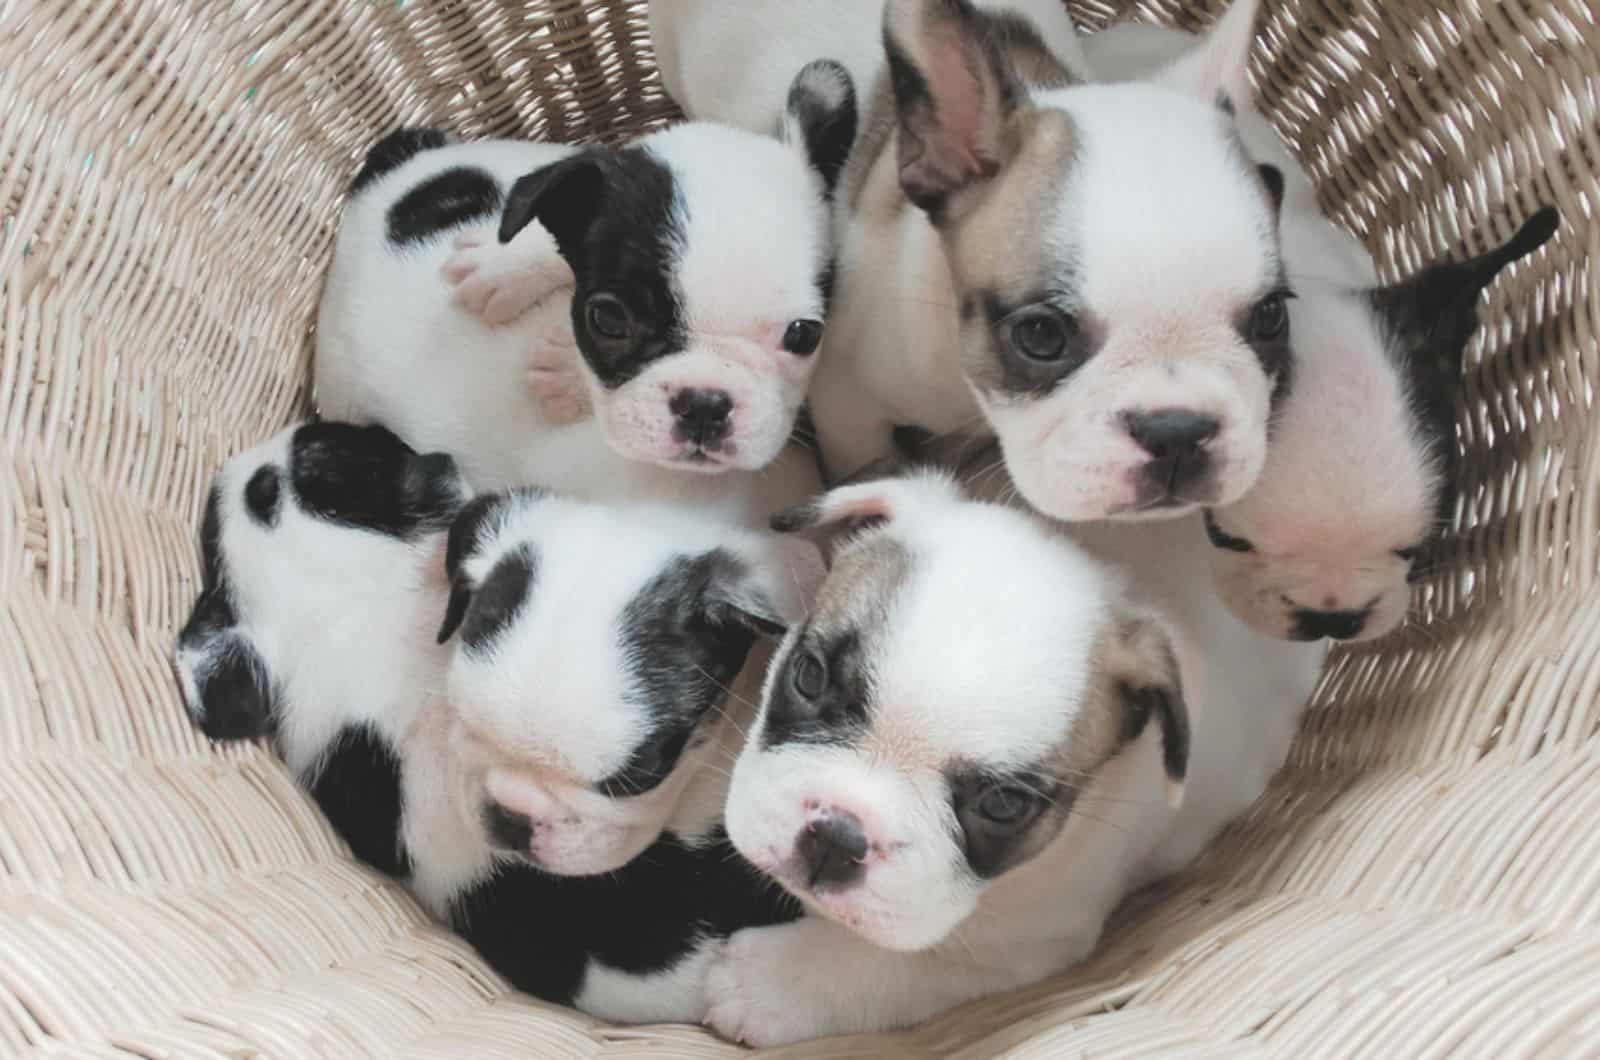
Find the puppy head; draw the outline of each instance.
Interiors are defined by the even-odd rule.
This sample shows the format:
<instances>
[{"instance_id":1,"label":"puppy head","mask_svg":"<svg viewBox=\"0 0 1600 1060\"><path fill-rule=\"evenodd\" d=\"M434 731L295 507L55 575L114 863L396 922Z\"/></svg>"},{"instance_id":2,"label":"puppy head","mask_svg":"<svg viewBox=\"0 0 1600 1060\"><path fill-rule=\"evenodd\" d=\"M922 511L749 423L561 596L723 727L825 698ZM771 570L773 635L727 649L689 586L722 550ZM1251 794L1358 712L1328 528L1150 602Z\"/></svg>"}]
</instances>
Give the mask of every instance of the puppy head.
<instances>
[{"instance_id":1,"label":"puppy head","mask_svg":"<svg viewBox=\"0 0 1600 1060\"><path fill-rule=\"evenodd\" d=\"M228 461L214 478L201 527L202 589L177 643L176 664L186 709L206 733L214 739L249 739L274 730L279 686L288 677L269 664L300 622L330 622L329 610L350 606L336 594L366 578L373 585L393 584L407 567L400 559L421 538L446 528L468 493L450 456L417 453L383 427L314 422L292 427Z\"/></svg>"},{"instance_id":2,"label":"puppy head","mask_svg":"<svg viewBox=\"0 0 1600 1060\"><path fill-rule=\"evenodd\" d=\"M1296 383L1276 422L1272 451L1257 485L1235 505L1205 514L1219 590L1234 614L1258 631L1278 638L1366 640L1387 634L1403 621L1409 605L1409 581L1451 518L1456 494L1455 408L1464 350L1476 327L1479 295L1503 268L1547 242L1560 222L1555 209L1537 213L1504 245L1464 263L1437 265L1393 286L1358 293L1309 288L1293 308L1296 343Z\"/></svg>"},{"instance_id":3,"label":"puppy head","mask_svg":"<svg viewBox=\"0 0 1600 1060\"><path fill-rule=\"evenodd\" d=\"M897 146L901 188L942 233L959 300L962 371L1004 449L1011 475L1034 508L1059 519L1171 517L1202 504L1230 503L1252 485L1264 461L1268 419L1289 378L1287 297L1276 230L1283 176L1247 158L1233 120L1235 104L1249 102L1244 74L1257 0L1239 0L1196 51L1149 83L1076 84L1068 70L1041 77L1039 49L1019 46L1017 25L977 11L965 0L890 0L884 36L898 113Z\"/></svg>"},{"instance_id":4,"label":"puppy head","mask_svg":"<svg viewBox=\"0 0 1600 1060\"><path fill-rule=\"evenodd\" d=\"M772 535L733 530L668 509L602 507L529 490L480 498L466 509L451 530L446 563L453 589L439 639L456 642L446 687L456 721L451 754L461 766L462 803L499 849L557 875L588 875L614 870L636 857L666 828L691 776L704 765L719 769L727 692L758 637L777 634L799 617L822 571L815 548Z\"/></svg>"},{"instance_id":5,"label":"puppy head","mask_svg":"<svg viewBox=\"0 0 1600 1060\"><path fill-rule=\"evenodd\" d=\"M854 137L856 107L849 75L836 63L820 61L803 68L792 87L779 141L723 126L692 122L659 132L621 150L593 148L521 179L508 196L500 237L504 242L533 219L549 230L576 277L571 316L593 405L610 445L627 457L672 467L711 472L762 467L775 458L788 437L808 385L821 336L832 265L828 199Z\"/></svg>"},{"instance_id":6,"label":"puppy head","mask_svg":"<svg viewBox=\"0 0 1600 1060\"><path fill-rule=\"evenodd\" d=\"M926 473L839 488L774 524L798 529L846 519L871 524L843 544L808 620L790 630L768 670L760 718L736 765L725 820L730 837L741 853L816 910L891 950L918 950L938 943L972 913L989 882L1024 865L1051 844L1078 842L1105 822L1106 808L1180 800L1190 731L1174 654L1160 621L1125 604L1108 572L1019 510L966 501L948 477Z\"/></svg>"}]
</instances>

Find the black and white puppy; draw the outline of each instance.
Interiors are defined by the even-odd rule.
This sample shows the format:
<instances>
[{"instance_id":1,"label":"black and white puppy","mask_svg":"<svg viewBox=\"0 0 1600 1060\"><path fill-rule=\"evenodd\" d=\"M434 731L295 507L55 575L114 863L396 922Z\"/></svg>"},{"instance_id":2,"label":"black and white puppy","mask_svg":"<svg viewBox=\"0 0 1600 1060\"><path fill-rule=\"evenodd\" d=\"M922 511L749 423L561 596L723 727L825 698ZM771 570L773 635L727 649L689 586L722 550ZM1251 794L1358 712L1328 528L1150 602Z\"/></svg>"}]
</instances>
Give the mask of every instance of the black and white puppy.
<instances>
[{"instance_id":1,"label":"black and white puppy","mask_svg":"<svg viewBox=\"0 0 1600 1060\"><path fill-rule=\"evenodd\" d=\"M426 907L458 930L517 988L615 1020L699 1020L705 1011L704 972L718 939L738 926L784 920L795 912L726 845L719 824L726 778L766 658L761 637L797 617L822 570L811 547L662 508L608 509L530 490L466 500L449 458L417 455L383 428L321 423L294 428L229 462L217 476L202 535L206 585L178 644L178 670L187 706L204 731L221 739L268 735L359 858L408 883Z\"/></svg>"},{"instance_id":2,"label":"black and white puppy","mask_svg":"<svg viewBox=\"0 0 1600 1060\"><path fill-rule=\"evenodd\" d=\"M781 139L699 122L670 127L617 149L517 142L452 143L435 130L401 130L374 147L352 189L320 312L316 364L317 400L326 416L383 423L420 448L452 453L475 486L494 489L535 482L598 499L678 499L758 510L774 498L749 499L772 477L755 475L783 455L815 365L833 267L828 201L855 132L855 101L849 77L838 64L816 63L795 78Z\"/></svg>"},{"instance_id":3,"label":"black and white puppy","mask_svg":"<svg viewBox=\"0 0 1600 1060\"><path fill-rule=\"evenodd\" d=\"M1234 614L1260 633L1280 638L1366 640L1388 633L1405 620L1411 596L1409 582L1453 515L1456 492L1455 408L1465 347L1476 326L1479 295L1503 268L1547 242L1560 220L1553 208L1538 212L1504 244L1464 263L1434 265L1396 284L1380 285L1366 249L1322 214L1311 182L1261 115L1241 106L1236 117L1246 148L1257 161L1277 165L1287 180L1279 232L1289 279L1297 297L1290 302L1295 384L1275 415L1271 446L1259 480L1237 503L1206 513L1216 584ZM1083 47L1098 77L1121 79L1149 76L1199 46L1193 35L1153 25L1125 24L1088 36Z\"/></svg>"}]
</instances>

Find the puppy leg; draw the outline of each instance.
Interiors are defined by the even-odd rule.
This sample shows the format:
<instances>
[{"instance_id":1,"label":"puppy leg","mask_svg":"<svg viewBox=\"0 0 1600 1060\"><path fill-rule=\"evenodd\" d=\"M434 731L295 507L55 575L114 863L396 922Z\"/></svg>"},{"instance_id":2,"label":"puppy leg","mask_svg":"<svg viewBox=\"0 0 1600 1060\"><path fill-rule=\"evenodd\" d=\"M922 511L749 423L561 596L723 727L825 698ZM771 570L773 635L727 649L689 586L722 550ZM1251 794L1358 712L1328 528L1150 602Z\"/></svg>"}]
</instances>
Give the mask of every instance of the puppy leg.
<instances>
[{"instance_id":1,"label":"puppy leg","mask_svg":"<svg viewBox=\"0 0 1600 1060\"><path fill-rule=\"evenodd\" d=\"M1038 976L1034 961L1021 961L1015 966L986 967L942 948L920 953L904 953L878 948L830 920L810 916L788 924L742 930L729 937L707 974L708 1014L705 1022L726 1039L756 1047L770 1047L830 1035L879 1031L909 1026L966 1001L1021 985Z\"/></svg>"},{"instance_id":2,"label":"puppy leg","mask_svg":"<svg viewBox=\"0 0 1600 1060\"><path fill-rule=\"evenodd\" d=\"M493 327L514 321L530 308L563 287L572 287L573 279L569 266L556 252L550 236L538 225L527 225L510 243L499 243L492 232L481 230L468 231L456 240L454 253L440 269L445 280L454 286L457 303Z\"/></svg>"}]
</instances>

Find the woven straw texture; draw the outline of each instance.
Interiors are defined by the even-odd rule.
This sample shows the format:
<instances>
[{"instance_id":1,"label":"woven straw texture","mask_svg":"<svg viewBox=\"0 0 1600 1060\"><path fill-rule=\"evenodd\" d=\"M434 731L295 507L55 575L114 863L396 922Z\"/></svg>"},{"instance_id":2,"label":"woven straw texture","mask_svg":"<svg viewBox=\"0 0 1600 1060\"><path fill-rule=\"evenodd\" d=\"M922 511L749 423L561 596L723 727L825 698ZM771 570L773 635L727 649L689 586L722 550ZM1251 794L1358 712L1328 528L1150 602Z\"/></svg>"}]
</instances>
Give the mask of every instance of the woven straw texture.
<instances>
[{"instance_id":1,"label":"woven straw texture","mask_svg":"<svg viewBox=\"0 0 1600 1060\"><path fill-rule=\"evenodd\" d=\"M588 0L12 0L0 3L0 792L0 1056L723 1056L737 1051L689 1028L615 1029L517 996L395 889L356 865L265 749L210 747L185 721L166 659L199 582L193 532L211 470L306 409L310 328L344 188L368 142L400 121L441 123L464 134L616 139L673 117L652 70L643 3ZM1128 911L1100 956L1074 974L1017 995L964 1007L913 1033L804 1046L795 1055L1104 1056L1600 1055L1600 593L1600 421L1593 388L1600 371L1600 33L1589 0L1270 0L1254 71L1268 111L1317 177L1326 207L1370 245L1388 277L1503 240L1542 202L1560 205L1567 223L1550 248L1500 278L1469 356L1459 432L1467 459L1464 499L1442 569L1418 591L1419 624L1381 646L1337 658L1288 764L1257 809L1179 881ZM1140 16L1200 27L1209 12L1167 1L1137 5ZM1086 27L1123 15L1124 5L1087 1L1072 8Z\"/></svg>"}]
</instances>

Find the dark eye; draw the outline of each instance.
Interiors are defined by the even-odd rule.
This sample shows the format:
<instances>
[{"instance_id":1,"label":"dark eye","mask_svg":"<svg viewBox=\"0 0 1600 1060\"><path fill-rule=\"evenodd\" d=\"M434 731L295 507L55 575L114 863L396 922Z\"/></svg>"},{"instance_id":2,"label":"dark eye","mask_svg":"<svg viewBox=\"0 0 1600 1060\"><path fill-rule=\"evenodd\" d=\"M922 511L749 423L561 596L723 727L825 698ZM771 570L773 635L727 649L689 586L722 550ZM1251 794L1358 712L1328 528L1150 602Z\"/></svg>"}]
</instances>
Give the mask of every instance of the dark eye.
<instances>
[{"instance_id":1,"label":"dark eye","mask_svg":"<svg viewBox=\"0 0 1600 1060\"><path fill-rule=\"evenodd\" d=\"M1013 826L1021 824L1035 809L1037 800L1033 793L1015 786L997 785L986 789L979 797L975 805L976 812L988 822L996 825Z\"/></svg>"},{"instance_id":2,"label":"dark eye","mask_svg":"<svg viewBox=\"0 0 1600 1060\"><path fill-rule=\"evenodd\" d=\"M590 296L586 304L586 315L590 330L601 337L613 340L620 340L628 337L632 329L632 316L625 304L614 295L600 293Z\"/></svg>"},{"instance_id":3,"label":"dark eye","mask_svg":"<svg viewBox=\"0 0 1600 1060\"><path fill-rule=\"evenodd\" d=\"M1052 309L1039 308L1026 311L1011 322L1009 329L1009 341L1016 351L1030 360L1047 363L1058 361L1065 355L1072 326L1071 321Z\"/></svg>"},{"instance_id":4,"label":"dark eye","mask_svg":"<svg viewBox=\"0 0 1600 1060\"><path fill-rule=\"evenodd\" d=\"M1261 299L1254 307L1251 314L1249 326L1249 337L1251 342L1270 342L1282 339L1287 333L1289 326L1289 317L1287 307L1287 295L1283 292L1274 292Z\"/></svg>"},{"instance_id":5,"label":"dark eye","mask_svg":"<svg viewBox=\"0 0 1600 1060\"><path fill-rule=\"evenodd\" d=\"M814 654L808 652L798 655L791 669L791 684L796 694L806 700L815 700L825 691L827 680L826 666L822 660Z\"/></svg>"},{"instance_id":6,"label":"dark eye","mask_svg":"<svg viewBox=\"0 0 1600 1060\"><path fill-rule=\"evenodd\" d=\"M1219 549L1243 553L1254 552L1254 547L1251 542L1243 538L1230 535L1223 531L1217 523L1211 511L1208 509L1204 511L1203 518L1207 536L1213 546Z\"/></svg>"},{"instance_id":7,"label":"dark eye","mask_svg":"<svg viewBox=\"0 0 1600 1060\"><path fill-rule=\"evenodd\" d=\"M1397 558L1408 564L1414 562L1420 553L1420 546L1411 546L1402 548L1395 549L1394 554Z\"/></svg>"},{"instance_id":8,"label":"dark eye","mask_svg":"<svg viewBox=\"0 0 1600 1060\"><path fill-rule=\"evenodd\" d=\"M791 322L786 329L782 342L783 349L796 355L805 356L815 352L820 343L823 332L823 325L818 321L806 319Z\"/></svg>"}]
</instances>

